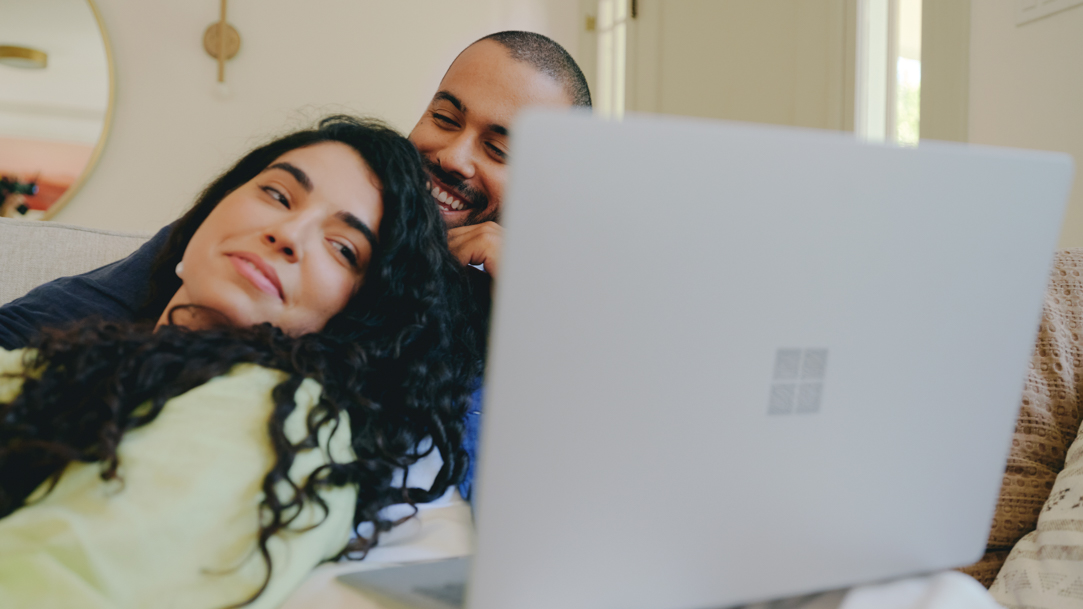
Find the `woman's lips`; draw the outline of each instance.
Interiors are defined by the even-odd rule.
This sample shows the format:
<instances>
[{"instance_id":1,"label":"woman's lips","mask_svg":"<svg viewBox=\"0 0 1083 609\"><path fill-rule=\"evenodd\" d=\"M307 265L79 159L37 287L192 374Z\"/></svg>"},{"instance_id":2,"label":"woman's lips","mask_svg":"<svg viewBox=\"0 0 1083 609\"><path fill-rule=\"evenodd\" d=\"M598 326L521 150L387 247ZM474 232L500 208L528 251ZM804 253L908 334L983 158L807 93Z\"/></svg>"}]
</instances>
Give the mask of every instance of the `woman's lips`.
<instances>
[{"instance_id":1,"label":"woman's lips","mask_svg":"<svg viewBox=\"0 0 1083 609\"><path fill-rule=\"evenodd\" d=\"M274 268L269 265L258 256L245 252L228 254L230 260L239 273L247 279L260 290L279 299L284 300L280 282Z\"/></svg>"}]
</instances>

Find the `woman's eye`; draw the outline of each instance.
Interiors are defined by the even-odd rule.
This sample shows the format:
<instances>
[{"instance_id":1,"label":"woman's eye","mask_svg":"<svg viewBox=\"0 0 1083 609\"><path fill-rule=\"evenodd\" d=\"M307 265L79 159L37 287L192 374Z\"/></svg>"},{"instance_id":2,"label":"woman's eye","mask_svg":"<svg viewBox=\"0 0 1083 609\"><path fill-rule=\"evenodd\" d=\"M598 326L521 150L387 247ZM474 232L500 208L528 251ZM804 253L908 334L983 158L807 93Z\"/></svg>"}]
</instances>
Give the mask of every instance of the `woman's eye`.
<instances>
[{"instance_id":1,"label":"woman's eye","mask_svg":"<svg viewBox=\"0 0 1083 609\"><path fill-rule=\"evenodd\" d=\"M261 189L274 199L289 209L290 205L289 202L285 195L273 187L266 186Z\"/></svg>"},{"instance_id":2,"label":"woman's eye","mask_svg":"<svg viewBox=\"0 0 1083 609\"><path fill-rule=\"evenodd\" d=\"M357 266L358 262L357 256L353 249L347 245L340 242L332 241L332 246L342 254L351 265Z\"/></svg>"}]
</instances>

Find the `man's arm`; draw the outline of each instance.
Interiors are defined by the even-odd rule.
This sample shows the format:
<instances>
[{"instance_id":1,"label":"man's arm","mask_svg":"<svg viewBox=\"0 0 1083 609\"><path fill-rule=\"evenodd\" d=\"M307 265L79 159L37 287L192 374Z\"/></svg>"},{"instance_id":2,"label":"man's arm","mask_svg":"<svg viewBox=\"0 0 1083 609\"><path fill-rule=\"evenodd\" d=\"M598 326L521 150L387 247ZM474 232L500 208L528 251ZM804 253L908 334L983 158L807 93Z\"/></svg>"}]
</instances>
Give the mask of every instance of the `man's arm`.
<instances>
[{"instance_id":1,"label":"man's arm","mask_svg":"<svg viewBox=\"0 0 1083 609\"><path fill-rule=\"evenodd\" d=\"M172 225L162 229L150 240L126 258L81 275L57 279L34 289L24 296L0 307L0 347L11 350L23 347L43 328L63 326L78 320L93 317L109 320L132 320L147 297L152 263L165 244Z\"/></svg>"}]
</instances>

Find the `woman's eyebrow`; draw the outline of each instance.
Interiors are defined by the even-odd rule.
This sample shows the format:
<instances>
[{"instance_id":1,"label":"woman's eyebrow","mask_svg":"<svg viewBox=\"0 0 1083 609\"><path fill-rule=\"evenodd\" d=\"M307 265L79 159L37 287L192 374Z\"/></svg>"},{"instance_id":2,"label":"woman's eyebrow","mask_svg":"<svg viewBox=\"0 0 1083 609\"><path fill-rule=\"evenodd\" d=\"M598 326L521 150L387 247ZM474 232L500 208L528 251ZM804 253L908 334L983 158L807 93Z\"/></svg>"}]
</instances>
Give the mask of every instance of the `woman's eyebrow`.
<instances>
[{"instance_id":1,"label":"woman's eyebrow","mask_svg":"<svg viewBox=\"0 0 1083 609\"><path fill-rule=\"evenodd\" d=\"M374 232L359 218L355 215L347 211L341 211L335 214L336 218L342 221L348 226L362 233L369 242L372 249L375 251L378 243L378 240Z\"/></svg>"},{"instance_id":2,"label":"woman's eyebrow","mask_svg":"<svg viewBox=\"0 0 1083 609\"><path fill-rule=\"evenodd\" d=\"M307 174L302 170L293 164L286 162L279 162L269 166L265 171L275 169L279 169L288 172L293 176L306 192L311 193L313 189L313 183Z\"/></svg>"}]
</instances>

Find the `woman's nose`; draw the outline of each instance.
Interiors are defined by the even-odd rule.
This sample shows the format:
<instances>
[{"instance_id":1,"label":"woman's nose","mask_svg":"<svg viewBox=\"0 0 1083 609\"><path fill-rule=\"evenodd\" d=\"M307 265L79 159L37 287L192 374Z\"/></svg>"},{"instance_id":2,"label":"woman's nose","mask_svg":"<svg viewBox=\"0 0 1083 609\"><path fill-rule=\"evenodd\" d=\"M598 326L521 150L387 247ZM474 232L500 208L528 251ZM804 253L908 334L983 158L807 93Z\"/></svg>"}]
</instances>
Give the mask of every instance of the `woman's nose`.
<instances>
[{"instance_id":1,"label":"woman's nose","mask_svg":"<svg viewBox=\"0 0 1083 609\"><path fill-rule=\"evenodd\" d=\"M264 237L264 241L276 251L281 253L291 262L299 260L299 251L294 240L290 239L284 231L279 230L277 231L268 231Z\"/></svg>"}]
</instances>

